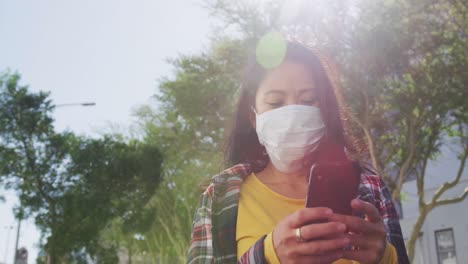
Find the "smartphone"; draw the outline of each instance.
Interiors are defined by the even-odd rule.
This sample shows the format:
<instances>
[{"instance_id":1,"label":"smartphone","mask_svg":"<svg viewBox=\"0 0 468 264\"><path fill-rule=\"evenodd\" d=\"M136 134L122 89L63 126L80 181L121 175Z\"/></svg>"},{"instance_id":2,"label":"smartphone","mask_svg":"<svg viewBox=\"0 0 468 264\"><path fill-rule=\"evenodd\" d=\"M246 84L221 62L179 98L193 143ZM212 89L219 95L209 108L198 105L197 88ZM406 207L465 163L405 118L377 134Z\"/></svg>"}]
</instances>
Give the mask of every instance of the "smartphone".
<instances>
[{"instance_id":1,"label":"smartphone","mask_svg":"<svg viewBox=\"0 0 468 264\"><path fill-rule=\"evenodd\" d=\"M328 152L324 159L318 160L311 168L308 181L308 190L306 200L306 207L328 207L335 213L347 215L354 215L351 205L351 201L357 197L360 180L360 168L357 162L348 159L343 150L335 148L332 153Z\"/></svg>"}]
</instances>

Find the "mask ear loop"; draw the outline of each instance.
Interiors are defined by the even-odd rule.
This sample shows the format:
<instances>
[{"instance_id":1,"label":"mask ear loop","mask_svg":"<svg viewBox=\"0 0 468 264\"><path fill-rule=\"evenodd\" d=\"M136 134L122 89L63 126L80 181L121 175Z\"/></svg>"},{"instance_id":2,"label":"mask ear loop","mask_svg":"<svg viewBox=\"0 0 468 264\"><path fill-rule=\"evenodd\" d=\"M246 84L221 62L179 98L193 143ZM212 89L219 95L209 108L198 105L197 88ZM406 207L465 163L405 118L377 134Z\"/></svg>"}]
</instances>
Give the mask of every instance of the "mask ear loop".
<instances>
[{"instance_id":1,"label":"mask ear loop","mask_svg":"<svg viewBox=\"0 0 468 264\"><path fill-rule=\"evenodd\" d=\"M255 115L259 115L258 114L256 111L254 106L251 106L251 109Z\"/></svg>"},{"instance_id":2,"label":"mask ear loop","mask_svg":"<svg viewBox=\"0 0 468 264\"><path fill-rule=\"evenodd\" d=\"M255 118L253 121L250 117L249 119L251 119L250 121L252 126L254 130L256 129L256 125L255 123L258 116L259 115L255 109L255 107L253 106L250 107L251 111L255 114Z\"/></svg>"},{"instance_id":3,"label":"mask ear loop","mask_svg":"<svg viewBox=\"0 0 468 264\"><path fill-rule=\"evenodd\" d=\"M268 154L266 150L265 146L262 145L263 148L262 153L263 156L268 156ZM251 109L253 113L257 116L259 115L255 109L255 107L253 106L251 106Z\"/></svg>"}]
</instances>

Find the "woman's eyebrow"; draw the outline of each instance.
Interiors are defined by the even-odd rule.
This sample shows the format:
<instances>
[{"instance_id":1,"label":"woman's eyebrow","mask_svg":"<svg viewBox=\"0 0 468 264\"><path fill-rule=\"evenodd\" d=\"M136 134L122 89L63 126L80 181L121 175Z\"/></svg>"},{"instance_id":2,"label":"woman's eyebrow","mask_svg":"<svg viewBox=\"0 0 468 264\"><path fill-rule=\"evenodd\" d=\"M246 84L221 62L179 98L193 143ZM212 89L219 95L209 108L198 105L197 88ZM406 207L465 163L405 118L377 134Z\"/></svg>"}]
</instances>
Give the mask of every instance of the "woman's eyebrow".
<instances>
[{"instance_id":1,"label":"woman's eyebrow","mask_svg":"<svg viewBox=\"0 0 468 264\"><path fill-rule=\"evenodd\" d=\"M265 95L272 94L276 94L285 95L286 93L285 91L279 90L270 90L266 92Z\"/></svg>"},{"instance_id":2,"label":"woman's eyebrow","mask_svg":"<svg viewBox=\"0 0 468 264\"><path fill-rule=\"evenodd\" d=\"M312 87L308 88L307 88L299 90L298 94L300 95L307 92L311 92L314 93L315 89Z\"/></svg>"}]
</instances>

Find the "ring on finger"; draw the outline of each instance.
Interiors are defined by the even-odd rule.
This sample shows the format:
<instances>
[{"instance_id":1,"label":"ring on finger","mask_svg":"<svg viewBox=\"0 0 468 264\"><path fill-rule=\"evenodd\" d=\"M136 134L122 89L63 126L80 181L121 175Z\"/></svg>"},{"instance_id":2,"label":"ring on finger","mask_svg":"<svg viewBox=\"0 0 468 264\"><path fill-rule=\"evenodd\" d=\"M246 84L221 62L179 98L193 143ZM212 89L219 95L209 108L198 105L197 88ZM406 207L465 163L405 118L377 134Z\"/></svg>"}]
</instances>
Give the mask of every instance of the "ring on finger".
<instances>
[{"instance_id":1,"label":"ring on finger","mask_svg":"<svg viewBox=\"0 0 468 264\"><path fill-rule=\"evenodd\" d=\"M301 227L299 227L295 229L295 233L296 241L299 242L304 242L306 241L303 237L301 233Z\"/></svg>"},{"instance_id":2,"label":"ring on finger","mask_svg":"<svg viewBox=\"0 0 468 264\"><path fill-rule=\"evenodd\" d=\"M357 251L361 249L360 248L359 246L351 246L351 250L353 251Z\"/></svg>"}]
</instances>

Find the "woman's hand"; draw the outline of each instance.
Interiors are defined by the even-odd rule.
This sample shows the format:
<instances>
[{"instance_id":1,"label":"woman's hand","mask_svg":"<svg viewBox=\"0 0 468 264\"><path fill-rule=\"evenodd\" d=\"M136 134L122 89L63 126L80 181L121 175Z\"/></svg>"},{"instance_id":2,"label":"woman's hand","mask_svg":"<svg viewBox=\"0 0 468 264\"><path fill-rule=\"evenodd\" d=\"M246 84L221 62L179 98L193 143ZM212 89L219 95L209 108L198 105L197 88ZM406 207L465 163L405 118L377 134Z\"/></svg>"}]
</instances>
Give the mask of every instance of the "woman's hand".
<instances>
[{"instance_id":1,"label":"woman's hand","mask_svg":"<svg viewBox=\"0 0 468 264\"><path fill-rule=\"evenodd\" d=\"M365 219L353 216L340 215L336 214L329 218L332 221L336 221L345 224L350 232L348 236L350 239L350 249L345 251L344 250L343 258L357 261L364 264L373 263L379 263L384 253L387 241L386 240L386 232L383 220L375 206L367 202L358 199L354 199L351 204L352 208L365 215Z\"/></svg>"},{"instance_id":2,"label":"woman's hand","mask_svg":"<svg viewBox=\"0 0 468 264\"><path fill-rule=\"evenodd\" d=\"M318 263L330 263L342 257L344 252L343 249L349 246L350 241L345 232L347 227L341 223L328 221L324 223L307 224L313 222L327 221L334 213L328 208L304 208L284 218L275 228L273 232L273 243L278 257L281 263L305 263L309 264Z\"/></svg>"}]
</instances>

